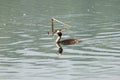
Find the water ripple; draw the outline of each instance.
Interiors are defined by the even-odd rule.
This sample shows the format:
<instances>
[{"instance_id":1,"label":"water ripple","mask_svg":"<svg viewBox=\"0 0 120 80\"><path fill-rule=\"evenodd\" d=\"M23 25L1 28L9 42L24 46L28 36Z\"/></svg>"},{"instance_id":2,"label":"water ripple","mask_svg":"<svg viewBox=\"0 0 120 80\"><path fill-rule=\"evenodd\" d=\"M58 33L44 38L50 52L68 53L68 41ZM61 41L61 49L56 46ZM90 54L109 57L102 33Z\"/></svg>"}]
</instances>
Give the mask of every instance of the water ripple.
<instances>
[{"instance_id":1,"label":"water ripple","mask_svg":"<svg viewBox=\"0 0 120 80\"><path fill-rule=\"evenodd\" d=\"M7 45L11 45L22 44L32 42L34 41L32 40L26 40L22 41L14 42Z\"/></svg>"}]
</instances>

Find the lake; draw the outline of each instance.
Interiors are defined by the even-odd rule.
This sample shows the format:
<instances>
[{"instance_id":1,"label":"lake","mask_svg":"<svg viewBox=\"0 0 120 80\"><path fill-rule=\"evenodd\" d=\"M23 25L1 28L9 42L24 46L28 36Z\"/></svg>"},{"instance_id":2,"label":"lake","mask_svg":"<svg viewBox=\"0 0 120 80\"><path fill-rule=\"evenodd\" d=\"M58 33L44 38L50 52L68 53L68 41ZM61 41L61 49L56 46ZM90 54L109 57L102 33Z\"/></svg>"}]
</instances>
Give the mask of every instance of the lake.
<instances>
[{"instance_id":1,"label":"lake","mask_svg":"<svg viewBox=\"0 0 120 80\"><path fill-rule=\"evenodd\" d=\"M61 80L116 80L120 80L120 0L0 0L0 79L3 80ZM71 26L67 26L54 21L54 25L55 29L62 29L63 33L62 40L64 39L73 38L78 39L81 41L79 44L71 45L61 45L63 51L62 55L59 55L58 50L55 42L57 35L52 36L47 34L51 29L51 20L53 17L58 20Z\"/></svg>"}]
</instances>

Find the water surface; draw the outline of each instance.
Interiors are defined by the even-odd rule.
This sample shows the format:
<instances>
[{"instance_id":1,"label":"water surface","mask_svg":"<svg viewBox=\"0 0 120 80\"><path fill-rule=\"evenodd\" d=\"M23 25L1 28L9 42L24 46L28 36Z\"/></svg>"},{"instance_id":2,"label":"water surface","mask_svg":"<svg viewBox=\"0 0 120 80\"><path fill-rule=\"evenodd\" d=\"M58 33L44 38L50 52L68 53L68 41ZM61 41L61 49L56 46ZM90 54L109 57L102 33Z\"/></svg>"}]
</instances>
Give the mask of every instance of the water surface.
<instances>
[{"instance_id":1,"label":"water surface","mask_svg":"<svg viewBox=\"0 0 120 80\"><path fill-rule=\"evenodd\" d=\"M0 0L0 79L5 80L49 80L64 80L103 80L119 80L120 78L120 39L120 9L119 0L62 0L58 1L54 0L15 0ZM46 34L50 30L51 24L51 18L54 17L59 20L72 26L72 27L67 29L62 25L58 23L55 23L55 29L61 28L63 31L63 35L62 39L75 38L83 41L79 44L67 46L62 45L63 51L62 57L58 55L58 49L55 44L56 35L53 37Z\"/></svg>"}]
</instances>

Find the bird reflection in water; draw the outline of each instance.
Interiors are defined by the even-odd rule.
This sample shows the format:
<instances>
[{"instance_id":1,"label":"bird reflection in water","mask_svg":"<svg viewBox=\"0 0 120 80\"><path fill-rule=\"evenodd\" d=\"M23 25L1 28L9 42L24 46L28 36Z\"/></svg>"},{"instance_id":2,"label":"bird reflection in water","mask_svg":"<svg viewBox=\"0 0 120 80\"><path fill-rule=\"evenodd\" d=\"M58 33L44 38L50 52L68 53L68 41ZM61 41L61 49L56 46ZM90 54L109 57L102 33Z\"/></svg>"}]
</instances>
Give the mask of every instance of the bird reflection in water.
<instances>
[{"instance_id":1,"label":"bird reflection in water","mask_svg":"<svg viewBox=\"0 0 120 80\"><path fill-rule=\"evenodd\" d=\"M58 49L58 54L61 55L62 55L63 51L63 49L60 43L56 43L56 45Z\"/></svg>"},{"instance_id":2,"label":"bird reflection in water","mask_svg":"<svg viewBox=\"0 0 120 80\"><path fill-rule=\"evenodd\" d=\"M71 45L80 43L80 40L74 39L69 39L61 40L62 34L62 30L61 29L57 29L54 33L55 35L55 32L58 36L56 40L56 45L59 49L58 50L59 55L62 55L63 51L63 49L61 45L61 44L64 45Z\"/></svg>"}]
</instances>

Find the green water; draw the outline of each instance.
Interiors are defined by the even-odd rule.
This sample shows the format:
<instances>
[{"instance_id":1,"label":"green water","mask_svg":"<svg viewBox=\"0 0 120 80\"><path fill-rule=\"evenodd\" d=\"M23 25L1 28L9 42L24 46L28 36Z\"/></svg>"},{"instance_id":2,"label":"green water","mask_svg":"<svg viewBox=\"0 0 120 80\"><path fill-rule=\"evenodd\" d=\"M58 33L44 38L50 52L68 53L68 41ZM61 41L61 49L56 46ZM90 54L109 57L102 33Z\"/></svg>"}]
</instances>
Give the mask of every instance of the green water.
<instances>
[{"instance_id":1,"label":"green water","mask_svg":"<svg viewBox=\"0 0 120 80\"><path fill-rule=\"evenodd\" d=\"M114 80L120 80L120 9L119 0L0 0L0 80L58 80ZM58 55L58 48L56 47L55 40L57 38L56 34L54 37L48 35L47 32L51 30L51 18L53 17L59 20L72 26L72 27L66 29L67 26L62 25L58 23L55 23L55 29L59 28L63 30L63 35L62 39L73 38L81 40L82 42L78 44L74 45L66 46L62 45L63 51L62 57Z\"/></svg>"}]
</instances>

